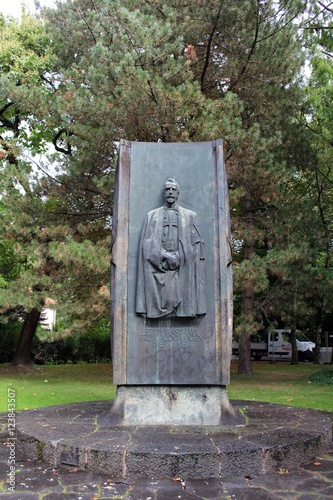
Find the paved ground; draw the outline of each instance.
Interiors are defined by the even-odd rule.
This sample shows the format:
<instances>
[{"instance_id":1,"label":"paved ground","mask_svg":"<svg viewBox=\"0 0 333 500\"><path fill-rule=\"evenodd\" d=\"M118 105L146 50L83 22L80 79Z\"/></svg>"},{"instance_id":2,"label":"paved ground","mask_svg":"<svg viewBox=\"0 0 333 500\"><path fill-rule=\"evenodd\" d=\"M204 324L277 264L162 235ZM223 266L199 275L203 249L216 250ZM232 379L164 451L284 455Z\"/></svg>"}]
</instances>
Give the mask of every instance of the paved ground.
<instances>
[{"instance_id":1,"label":"paved ground","mask_svg":"<svg viewBox=\"0 0 333 500\"><path fill-rule=\"evenodd\" d=\"M14 491L10 491L9 473L11 452L7 426L7 416L2 414L0 418L0 472L0 499L23 500L70 500L125 499L142 500L207 499L262 500L266 499L285 500L324 500L333 499L333 447L330 453L318 458L305 466L290 471L282 470L278 473L253 477L234 477L221 480L189 480L185 482L180 478L151 480L133 480L129 479L123 482L115 482L106 475L99 475L79 471L74 467L63 467L55 469L44 464L26 460L22 461L16 456L15 485Z\"/></svg>"}]
</instances>

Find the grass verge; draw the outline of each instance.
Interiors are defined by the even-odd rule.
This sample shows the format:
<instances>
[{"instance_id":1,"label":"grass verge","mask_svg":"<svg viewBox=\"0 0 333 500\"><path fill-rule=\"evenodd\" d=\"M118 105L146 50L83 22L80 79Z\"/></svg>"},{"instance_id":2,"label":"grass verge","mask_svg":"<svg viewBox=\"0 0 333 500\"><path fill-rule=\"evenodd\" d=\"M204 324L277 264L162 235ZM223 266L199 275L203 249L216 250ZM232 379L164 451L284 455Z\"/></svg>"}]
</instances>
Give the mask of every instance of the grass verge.
<instances>
[{"instance_id":1,"label":"grass verge","mask_svg":"<svg viewBox=\"0 0 333 500\"><path fill-rule=\"evenodd\" d=\"M268 362L254 362L252 366L253 370L253 375L237 375L237 363L233 362L231 365L231 383L228 389L229 398L261 401L297 407L329 411L333 412L333 405L332 388L328 385L321 385L313 383L309 378L314 374L330 368L306 363L301 363L297 365L292 365L287 362L278 362L273 364Z\"/></svg>"},{"instance_id":2,"label":"grass verge","mask_svg":"<svg viewBox=\"0 0 333 500\"><path fill-rule=\"evenodd\" d=\"M16 367L4 363L0 368L0 412L7 411L7 400L8 388L14 389L16 394L16 410L22 410L67 403L111 399L115 398L115 387L112 383L112 369L111 364L87 364L30 366L26 367Z\"/></svg>"},{"instance_id":3,"label":"grass verge","mask_svg":"<svg viewBox=\"0 0 333 500\"><path fill-rule=\"evenodd\" d=\"M113 399L115 395L115 387L112 383L112 368L110 364L48 365L44 366L16 367L4 363L0 368L0 412L7 411L7 400L8 388L15 389L16 393L16 409L21 410L74 402ZM269 402L291 406L333 411L332 387L319 385L310 381L311 375L323 370L323 366L308 364L301 364L293 366L285 362L273 364L266 362L253 362L253 375L237 375L237 363L233 362L231 366L231 383L228 389L229 398Z\"/></svg>"}]
</instances>

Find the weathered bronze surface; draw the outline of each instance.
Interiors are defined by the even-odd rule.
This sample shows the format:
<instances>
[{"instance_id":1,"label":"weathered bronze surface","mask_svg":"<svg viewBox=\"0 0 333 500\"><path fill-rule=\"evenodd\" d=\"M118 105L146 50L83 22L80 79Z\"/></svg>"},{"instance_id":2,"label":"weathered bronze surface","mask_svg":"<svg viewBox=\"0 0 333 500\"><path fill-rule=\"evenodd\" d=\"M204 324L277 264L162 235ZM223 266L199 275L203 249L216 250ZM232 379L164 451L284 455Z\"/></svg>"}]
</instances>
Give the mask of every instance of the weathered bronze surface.
<instances>
[{"instance_id":1,"label":"weathered bronze surface","mask_svg":"<svg viewBox=\"0 0 333 500\"><path fill-rule=\"evenodd\" d=\"M159 318L173 313L178 317L194 317L206 313L204 261L205 257L204 246L200 234L198 218L194 211L183 208L177 203L179 194L179 187L176 181L171 178L166 181L163 192L165 202L163 206L149 212L145 220L141 236L138 255L138 266L136 304L136 312L142 314L148 318Z\"/></svg>"},{"instance_id":2,"label":"weathered bronze surface","mask_svg":"<svg viewBox=\"0 0 333 500\"><path fill-rule=\"evenodd\" d=\"M221 141L196 143L142 143L122 141L117 175L113 235L111 289L112 335L114 383L118 385L227 385L229 381L232 317L232 288L229 209L226 177L223 162ZM178 204L178 184L180 191Z\"/></svg>"}]
</instances>

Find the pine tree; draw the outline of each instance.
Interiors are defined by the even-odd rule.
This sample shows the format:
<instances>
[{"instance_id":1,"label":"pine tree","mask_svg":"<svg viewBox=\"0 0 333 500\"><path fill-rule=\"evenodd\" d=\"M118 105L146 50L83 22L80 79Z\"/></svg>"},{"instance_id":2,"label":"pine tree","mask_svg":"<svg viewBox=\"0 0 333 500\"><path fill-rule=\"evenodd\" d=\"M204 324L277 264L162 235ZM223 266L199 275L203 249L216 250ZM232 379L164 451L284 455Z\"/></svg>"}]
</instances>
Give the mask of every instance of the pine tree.
<instances>
[{"instance_id":1,"label":"pine tree","mask_svg":"<svg viewBox=\"0 0 333 500\"><path fill-rule=\"evenodd\" d=\"M185 36L191 51L196 57L191 66L203 93L220 111L220 118L215 114L214 132L224 138L226 149L226 163L230 179L232 214L232 228L235 262L234 268L235 294L241 299L236 304L236 331L240 339L239 360L239 372L251 373L250 356L250 334L256 332L263 322L258 305L268 293L270 283L268 270L267 253L274 243L272 221L278 211L283 194L283 186L289 176L286 158L288 148L284 146L286 125L291 121L298 101L299 89L297 79L303 60L301 46L297 32L297 22L305 8L305 2L209 2L196 1L188 5L185 25L188 29Z\"/></svg>"}]
</instances>

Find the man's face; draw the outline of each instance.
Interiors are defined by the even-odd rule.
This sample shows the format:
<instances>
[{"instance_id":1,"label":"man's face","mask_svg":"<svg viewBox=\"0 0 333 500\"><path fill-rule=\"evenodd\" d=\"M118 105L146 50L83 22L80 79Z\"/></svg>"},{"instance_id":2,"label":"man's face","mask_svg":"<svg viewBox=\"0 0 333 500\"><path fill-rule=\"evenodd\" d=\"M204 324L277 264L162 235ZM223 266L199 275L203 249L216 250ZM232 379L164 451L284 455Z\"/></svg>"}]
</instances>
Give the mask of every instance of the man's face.
<instances>
[{"instance_id":1,"label":"man's face","mask_svg":"<svg viewBox=\"0 0 333 500\"><path fill-rule=\"evenodd\" d=\"M171 182L167 182L165 185L164 192L164 198L167 205L171 206L175 204L177 202L179 194L179 190L176 184Z\"/></svg>"}]
</instances>

